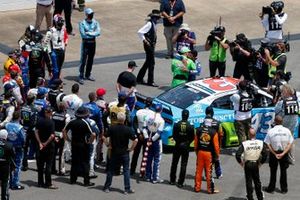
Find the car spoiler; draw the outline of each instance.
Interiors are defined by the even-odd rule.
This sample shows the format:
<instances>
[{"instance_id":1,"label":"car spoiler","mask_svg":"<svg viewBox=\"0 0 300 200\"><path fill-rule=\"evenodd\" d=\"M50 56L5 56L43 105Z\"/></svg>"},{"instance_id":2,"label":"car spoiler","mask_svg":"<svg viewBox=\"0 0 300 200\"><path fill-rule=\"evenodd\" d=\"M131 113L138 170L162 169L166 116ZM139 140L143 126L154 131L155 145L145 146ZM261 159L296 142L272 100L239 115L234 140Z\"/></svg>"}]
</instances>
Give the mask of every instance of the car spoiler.
<instances>
[{"instance_id":1,"label":"car spoiler","mask_svg":"<svg viewBox=\"0 0 300 200\"><path fill-rule=\"evenodd\" d=\"M137 111L138 110L144 108L145 106L146 99L149 97L137 92L136 94L137 102L135 107ZM163 111L161 111L165 114L173 116L171 107L167 105L165 105L165 104L161 102L159 103L162 103L163 107ZM153 103L158 102L157 100L153 99Z\"/></svg>"}]
</instances>

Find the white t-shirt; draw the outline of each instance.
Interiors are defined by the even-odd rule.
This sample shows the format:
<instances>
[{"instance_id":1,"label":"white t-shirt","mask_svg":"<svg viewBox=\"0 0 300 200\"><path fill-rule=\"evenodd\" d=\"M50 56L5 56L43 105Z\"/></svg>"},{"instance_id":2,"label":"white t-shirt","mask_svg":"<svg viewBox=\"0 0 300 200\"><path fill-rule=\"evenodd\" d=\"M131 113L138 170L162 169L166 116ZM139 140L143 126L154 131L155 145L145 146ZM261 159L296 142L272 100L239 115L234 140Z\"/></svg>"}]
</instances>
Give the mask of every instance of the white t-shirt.
<instances>
[{"instance_id":1,"label":"white t-shirt","mask_svg":"<svg viewBox=\"0 0 300 200\"><path fill-rule=\"evenodd\" d=\"M264 142L267 144L271 145L274 150L277 151L284 151L288 144L292 144L294 140L294 139L289 129L284 127L281 125L276 125L276 126L269 130L265 138Z\"/></svg>"},{"instance_id":2,"label":"white t-shirt","mask_svg":"<svg viewBox=\"0 0 300 200\"><path fill-rule=\"evenodd\" d=\"M141 109L136 112L136 116L138 121L138 127L141 131L142 130L145 124L147 117L148 116L154 116L154 111L153 111L148 108L144 108L146 109Z\"/></svg>"},{"instance_id":3,"label":"white t-shirt","mask_svg":"<svg viewBox=\"0 0 300 200\"><path fill-rule=\"evenodd\" d=\"M72 117L76 116L75 115L76 110L81 106L82 106L83 102L83 101L78 95L74 94L69 94L64 97L62 101L65 105L67 110L67 113Z\"/></svg>"}]
</instances>

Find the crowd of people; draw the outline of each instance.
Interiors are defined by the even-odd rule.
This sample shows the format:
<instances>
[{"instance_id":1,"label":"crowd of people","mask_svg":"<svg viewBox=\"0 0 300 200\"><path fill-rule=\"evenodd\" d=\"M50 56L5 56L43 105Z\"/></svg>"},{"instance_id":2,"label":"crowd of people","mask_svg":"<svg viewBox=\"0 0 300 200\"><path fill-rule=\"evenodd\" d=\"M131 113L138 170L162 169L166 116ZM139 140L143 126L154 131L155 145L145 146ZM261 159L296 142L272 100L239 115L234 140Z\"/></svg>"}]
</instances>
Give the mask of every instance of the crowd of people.
<instances>
[{"instance_id":1,"label":"crowd of people","mask_svg":"<svg viewBox=\"0 0 300 200\"><path fill-rule=\"evenodd\" d=\"M127 70L120 73L116 82L117 101L109 103L104 100L106 91L103 87L89 93L88 102L84 102L79 95L80 84L84 84L84 80L96 81L91 74L96 45L96 39L100 34L100 25L94 18L94 11L90 8L85 9L86 18L78 24L82 41L81 62L79 72L78 83L73 84L69 95L64 93L61 73L69 36L74 34L68 10L73 1L69 0L67 5L55 0L55 11L52 19L48 6L52 6L52 1L38 1L36 26L29 25L18 42L20 48L10 52L4 66L3 88L4 92L1 96L0 131L0 173L2 199L9 199L8 188L15 190L25 189L20 183L20 171L28 171L28 159L36 158L38 175L37 182L38 187L58 189L52 182L51 174L67 176L66 163L70 163L70 184L75 184L78 177L84 177L84 186L95 185L89 180L97 177L95 170L101 165L105 166L107 175L103 191L110 192L113 175L124 174L124 194L135 193L130 184L130 176L135 175L141 150L142 154L139 177L154 184L163 182L159 173L162 151L162 143L160 136L163 132L165 122L161 115L164 107L159 103L153 104L151 98L145 99L145 108L139 109L133 119L130 114L135 110L137 84L143 84L154 87L158 87L154 80L156 33L157 22L163 17L164 33L167 45L167 59L171 58L171 69L173 76L171 88L196 79L201 74L201 65L197 59L196 36L189 26L182 21L186 11L182 0L162 0L160 10L155 9L148 15L149 19L143 27L138 30L138 36L143 42L146 59L137 76L132 73L138 67L134 61L129 61ZM271 193L275 190L277 166L279 162L281 173L280 184L282 193L288 192L286 171L290 163L294 161L293 152L293 133L298 121L299 107L295 91L288 83L288 75L285 71L287 43L283 40L282 25L287 18L287 14L283 12L284 2L276 1L264 8L261 15L262 23L266 30L266 38L262 41L262 47L257 51L252 48L251 43L243 32L238 34L232 43L225 38L225 27L220 25L212 30L205 43L205 50L210 50L209 63L210 77L225 76L226 66L226 52L228 48L236 64L232 77L243 80L238 83L239 92L231 97L235 112L235 129L239 139L240 146L236 153L236 160L244 167L248 200L253 199L252 179L254 181L257 198L264 199L259 176L259 167L266 161L266 148L270 149L270 185L264 190ZM223 132L219 122L213 118L214 110L209 106L206 110L206 117L200 127L196 128L189 122L189 110L182 110L182 120L173 125L173 137L175 141L169 184L183 188L192 140L197 158L194 191L200 193L203 169L207 185L208 194L219 193L211 173L214 167L217 178L222 177L220 158L220 151ZM251 113L255 89L251 81L273 93L276 117L274 126L268 133L264 142L255 139L255 131L251 126ZM42 13L46 14L48 30L44 37L39 30L43 17ZM179 177L176 182L177 165L181 157L181 167ZM50 80L45 81L45 69L46 65ZM103 155L103 145L107 145L107 156ZM66 27L61 13L63 9L65 14ZM145 82L144 77L148 69L148 78ZM133 151L131 164L129 155ZM84 7L80 0L80 10ZM133 141L129 148L129 140Z\"/></svg>"}]
</instances>

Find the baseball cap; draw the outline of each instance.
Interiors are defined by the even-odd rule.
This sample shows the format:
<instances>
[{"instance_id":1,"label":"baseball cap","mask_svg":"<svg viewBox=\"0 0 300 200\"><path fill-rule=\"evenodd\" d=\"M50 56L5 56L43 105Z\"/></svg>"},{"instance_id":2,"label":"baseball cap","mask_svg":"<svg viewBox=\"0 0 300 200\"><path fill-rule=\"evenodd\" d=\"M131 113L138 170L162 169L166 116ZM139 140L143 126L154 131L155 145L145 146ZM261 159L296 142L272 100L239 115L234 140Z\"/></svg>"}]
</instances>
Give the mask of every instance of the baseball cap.
<instances>
[{"instance_id":1,"label":"baseball cap","mask_svg":"<svg viewBox=\"0 0 300 200\"><path fill-rule=\"evenodd\" d=\"M125 91L120 91L118 94L118 98L123 98L127 97L127 95Z\"/></svg>"},{"instance_id":2,"label":"baseball cap","mask_svg":"<svg viewBox=\"0 0 300 200\"><path fill-rule=\"evenodd\" d=\"M106 90L103 88L99 88L96 90L96 94L99 98L99 96L102 96L106 94Z\"/></svg>"},{"instance_id":3,"label":"baseball cap","mask_svg":"<svg viewBox=\"0 0 300 200\"><path fill-rule=\"evenodd\" d=\"M5 84L4 84L3 88L4 86L4 92L6 93L10 91L14 88L14 85L12 83L8 82Z\"/></svg>"},{"instance_id":4,"label":"baseball cap","mask_svg":"<svg viewBox=\"0 0 300 200\"><path fill-rule=\"evenodd\" d=\"M180 49L180 53L182 54L192 51L187 47L183 47Z\"/></svg>"},{"instance_id":5,"label":"baseball cap","mask_svg":"<svg viewBox=\"0 0 300 200\"><path fill-rule=\"evenodd\" d=\"M6 140L7 138L8 133L7 130L3 129L1 129L0 132L0 139L2 139Z\"/></svg>"},{"instance_id":6,"label":"baseball cap","mask_svg":"<svg viewBox=\"0 0 300 200\"><path fill-rule=\"evenodd\" d=\"M93 13L94 13L92 9L90 8L86 8L85 10L85 14L88 15L92 14Z\"/></svg>"},{"instance_id":7,"label":"baseball cap","mask_svg":"<svg viewBox=\"0 0 300 200\"><path fill-rule=\"evenodd\" d=\"M128 67L139 67L137 66L135 61L132 60L128 62Z\"/></svg>"},{"instance_id":8,"label":"baseball cap","mask_svg":"<svg viewBox=\"0 0 300 200\"><path fill-rule=\"evenodd\" d=\"M37 93L39 95L46 95L44 94L48 93L48 89L44 87L39 87Z\"/></svg>"},{"instance_id":9,"label":"baseball cap","mask_svg":"<svg viewBox=\"0 0 300 200\"><path fill-rule=\"evenodd\" d=\"M155 106L155 110L156 112L160 112L162 109L162 104L160 103L156 103Z\"/></svg>"}]
</instances>

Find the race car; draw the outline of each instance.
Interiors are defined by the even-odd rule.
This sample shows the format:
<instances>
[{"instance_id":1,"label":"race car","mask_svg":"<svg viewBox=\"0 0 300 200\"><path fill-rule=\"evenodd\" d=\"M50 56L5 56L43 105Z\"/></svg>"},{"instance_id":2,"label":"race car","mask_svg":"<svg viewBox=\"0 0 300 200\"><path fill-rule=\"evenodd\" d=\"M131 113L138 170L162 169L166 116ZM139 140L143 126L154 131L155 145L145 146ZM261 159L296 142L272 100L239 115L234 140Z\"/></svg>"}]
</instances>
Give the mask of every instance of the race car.
<instances>
[{"instance_id":1,"label":"race car","mask_svg":"<svg viewBox=\"0 0 300 200\"><path fill-rule=\"evenodd\" d=\"M222 142L223 147L230 147L239 145L238 138L235 131L234 124L234 114L233 105L230 99L232 95L238 92L238 90L236 86L239 80L231 77L223 77L219 78L205 78L183 84L174 88L169 89L156 97L153 101L154 104L158 102L163 105L162 117L165 119L165 127L161 137L164 146L169 147L175 145L172 135L173 124L181 120L181 113L183 109L188 109L190 113L189 121L197 128L205 117L205 108L211 105L214 110L214 118L220 121L224 132L224 136ZM251 87L255 93L255 97L253 102L252 117L252 125L255 129L257 134L257 138L263 140L273 123L275 117L274 106L272 102L273 97L265 90L251 83ZM137 94L136 110L143 108L146 96L139 94ZM294 133L295 139L299 135L297 126Z\"/></svg>"}]
</instances>

